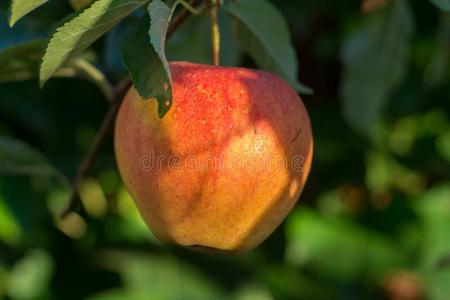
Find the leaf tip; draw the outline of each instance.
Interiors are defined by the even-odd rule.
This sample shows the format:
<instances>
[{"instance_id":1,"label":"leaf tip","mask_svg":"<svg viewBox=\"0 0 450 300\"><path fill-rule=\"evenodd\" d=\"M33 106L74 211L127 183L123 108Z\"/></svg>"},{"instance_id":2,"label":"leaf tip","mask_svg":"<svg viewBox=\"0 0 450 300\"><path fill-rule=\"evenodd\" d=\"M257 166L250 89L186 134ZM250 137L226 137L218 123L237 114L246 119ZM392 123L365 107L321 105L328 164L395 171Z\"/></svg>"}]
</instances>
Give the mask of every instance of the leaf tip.
<instances>
[{"instance_id":1,"label":"leaf tip","mask_svg":"<svg viewBox=\"0 0 450 300\"><path fill-rule=\"evenodd\" d=\"M48 76L43 75L42 71L40 71L39 78L39 85L40 89L43 89L45 85L49 78L48 77Z\"/></svg>"},{"instance_id":2,"label":"leaf tip","mask_svg":"<svg viewBox=\"0 0 450 300\"><path fill-rule=\"evenodd\" d=\"M18 19L14 18L11 16L8 21L8 24L11 29L15 24L16 24L17 20Z\"/></svg>"}]
</instances>

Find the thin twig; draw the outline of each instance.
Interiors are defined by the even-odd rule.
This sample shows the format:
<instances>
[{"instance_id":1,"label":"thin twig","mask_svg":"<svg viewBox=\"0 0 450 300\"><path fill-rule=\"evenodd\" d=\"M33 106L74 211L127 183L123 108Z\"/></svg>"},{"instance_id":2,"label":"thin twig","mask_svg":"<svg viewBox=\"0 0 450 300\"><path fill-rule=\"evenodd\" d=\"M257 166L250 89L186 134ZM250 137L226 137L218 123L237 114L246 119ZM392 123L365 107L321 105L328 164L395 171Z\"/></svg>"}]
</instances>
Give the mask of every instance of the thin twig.
<instances>
[{"instance_id":1,"label":"thin twig","mask_svg":"<svg viewBox=\"0 0 450 300\"><path fill-rule=\"evenodd\" d=\"M77 207L79 199L79 189L81 182L94 162L100 148L114 123L115 116L123 98L131 85L131 81L127 78L125 80L119 83L115 89L113 101L111 102L93 142L90 149L86 154L82 162L79 166L72 186L73 186L69 197L69 201L68 205L61 215L62 219Z\"/></svg>"},{"instance_id":2,"label":"thin twig","mask_svg":"<svg viewBox=\"0 0 450 300\"><path fill-rule=\"evenodd\" d=\"M167 37L165 38L168 38L173 35L176 30L178 29L181 24L185 22L187 18L191 15L190 11L184 8L173 20L170 25L167 32ZM198 1L196 0L190 0L187 2L190 6L195 7Z\"/></svg>"},{"instance_id":3,"label":"thin twig","mask_svg":"<svg viewBox=\"0 0 450 300\"><path fill-rule=\"evenodd\" d=\"M128 75L127 77L120 81L114 89L114 96L104 117L100 127L89 150L86 154L83 160L79 166L74 180L72 186L67 206L61 214L61 218L66 217L71 212L77 208L79 201L79 190L81 182L94 162L100 148L107 136L114 123L117 112L126 93L133 83ZM173 21L170 25L168 30L167 37L168 38L184 23L191 13L188 10L184 9ZM196 0L192 0L188 3L192 5L196 4Z\"/></svg>"}]
</instances>

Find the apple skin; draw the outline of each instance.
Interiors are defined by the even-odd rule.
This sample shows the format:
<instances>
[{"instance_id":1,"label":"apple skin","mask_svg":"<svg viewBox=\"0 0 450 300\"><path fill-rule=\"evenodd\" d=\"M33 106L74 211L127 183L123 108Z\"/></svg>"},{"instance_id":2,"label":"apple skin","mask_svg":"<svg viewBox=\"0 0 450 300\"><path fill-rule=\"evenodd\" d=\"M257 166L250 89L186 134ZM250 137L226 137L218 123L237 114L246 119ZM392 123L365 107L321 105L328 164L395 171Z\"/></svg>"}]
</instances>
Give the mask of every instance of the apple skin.
<instances>
[{"instance_id":1,"label":"apple skin","mask_svg":"<svg viewBox=\"0 0 450 300\"><path fill-rule=\"evenodd\" d=\"M313 146L312 133L309 118L302 102L297 94L285 81L268 72L241 68L202 65L183 62L171 62L170 66L173 84L173 104L169 112L161 120L157 114L157 101L142 99L132 87L126 96L117 116L115 132L115 150L120 173L142 216L154 234L162 241L211 252L237 253L253 249L268 237L285 218L296 202L304 186L311 166Z\"/></svg>"}]
</instances>

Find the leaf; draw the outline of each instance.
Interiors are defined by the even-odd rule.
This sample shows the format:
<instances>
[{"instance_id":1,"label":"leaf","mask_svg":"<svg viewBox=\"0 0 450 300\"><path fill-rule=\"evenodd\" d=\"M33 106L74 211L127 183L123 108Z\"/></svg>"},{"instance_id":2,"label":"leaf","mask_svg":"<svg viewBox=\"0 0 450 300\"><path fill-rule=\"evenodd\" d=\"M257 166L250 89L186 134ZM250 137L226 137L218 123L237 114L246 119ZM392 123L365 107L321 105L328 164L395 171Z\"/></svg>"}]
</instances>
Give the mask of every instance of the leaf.
<instances>
[{"instance_id":1,"label":"leaf","mask_svg":"<svg viewBox=\"0 0 450 300\"><path fill-rule=\"evenodd\" d=\"M437 7L446 12L450 12L450 0L431 0L431 2L437 6Z\"/></svg>"},{"instance_id":2,"label":"leaf","mask_svg":"<svg viewBox=\"0 0 450 300\"><path fill-rule=\"evenodd\" d=\"M450 286L448 283L450 279L450 244L448 240L448 233L450 229L450 186L447 182L440 185L436 185L428 190L413 202L415 211L420 218L421 221L418 227L420 230L421 244L420 251L417 262L421 275L424 279L424 286L426 295L426 299L447 299L450 292Z\"/></svg>"},{"instance_id":3,"label":"leaf","mask_svg":"<svg viewBox=\"0 0 450 300\"><path fill-rule=\"evenodd\" d=\"M420 267L425 270L434 270L442 266L439 264L448 264L450 256L450 244L448 241L448 233L450 229L450 184L442 184L429 189L414 202L415 206L414 208L421 221L420 228L422 229L421 236L423 240L422 253L419 263Z\"/></svg>"},{"instance_id":4,"label":"leaf","mask_svg":"<svg viewBox=\"0 0 450 300\"><path fill-rule=\"evenodd\" d=\"M288 220L287 227L287 236L288 240L286 256L289 262L300 267L308 267L319 275L338 280L357 280L366 274L372 278L377 278L388 270L401 266L405 262L407 257L403 251L397 247L393 241L378 233L367 230L348 220L340 218L326 217L308 209L304 209L300 212L294 212Z\"/></svg>"},{"instance_id":5,"label":"leaf","mask_svg":"<svg viewBox=\"0 0 450 300\"><path fill-rule=\"evenodd\" d=\"M362 29L354 34L346 43L343 50L344 75L341 84L341 95L343 102L343 113L349 124L360 133L368 136L372 135L375 123L380 117L383 108L392 92L399 86L406 74L409 58L411 41L414 29L412 14L409 4L406 0L394 0L386 14L374 15L374 19L370 19Z\"/></svg>"},{"instance_id":6,"label":"leaf","mask_svg":"<svg viewBox=\"0 0 450 300\"><path fill-rule=\"evenodd\" d=\"M81 9L86 7L94 2L96 0L69 0L70 5L72 6L75 11L81 10Z\"/></svg>"},{"instance_id":7,"label":"leaf","mask_svg":"<svg viewBox=\"0 0 450 300\"><path fill-rule=\"evenodd\" d=\"M42 39L32 41L20 44L5 49L0 52L0 82L8 82L26 80L35 77L37 77L41 58L45 49L46 41Z\"/></svg>"},{"instance_id":8,"label":"leaf","mask_svg":"<svg viewBox=\"0 0 450 300\"><path fill-rule=\"evenodd\" d=\"M51 38L42 61L40 72L40 82L42 86L69 57L76 55L80 53L113 27L120 21L136 9L145 4L149 0L97 0L91 6L57 29Z\"/></svg>"},{"instance_id":9,"label":"leaf","mask_svg":"<svg viewBox=\"0 0 450 300\"><path fill-rule=\"evenodd\" d=\"M160 103L158 107L158 113L160 117L164 116L170 108L172 101L172 85L169 65L165 55L165 49L166 37L171 17L171 9L160 0L153 0L149 5L148 10L151 22L149 32L150 40L155 51L156 52L165 71L162 77L163 83L159 85L157 91L155 91L156 97ZM165 102L161 104L162 100Z\"/></svg>"},{"instance_id":10,"label":"leaf","mask_svg":"<svg viewBox=\"0 0 450 300\"><path fill-rule=\"evenodd\" d=\"M297 90L306 94L311 94L313 90L298 82L297 78L298 66L295 51L291 43L289 30L286 21L280 12L271 4L267 1L263 0L242 0L238 1L228 1L225 9L234 19L233 25L235 35L242 49L251 56L260 67L271 71L283 77Z\"/></svg>"},{"instance_id":11,"label":"leaf","mask_svg":"<svg viewBox=\"0 0 450 300\"><path fill-rule=\"evenodd\" d=\"M20 44L0 51L0 82L12 82L33 79L39 77L39 67L42 55L45 51L46 41L42 39ZM108 85L107 80L102 72L101 72L82 57L73 57L66 62L58 69L54 75L56 77L76 77L83 78L93 83L102 91L106 98L110 99L112 90Z\"/></svg>"},{"instance_id":12,"label":"leaf","mask_svg":"<svg viewBox=\"0 0 450 300\"><path fill-rule=\"evenodd\" d=\"M158 0L153 0L149 6L149 11L151 22L149 26L148 21L140 20L137 25L132 30L125 41L121 51L122 59L134 82L135 87L142 98L147 99L152 99L156 98L158 102L158 113L159 117L163 117L168 111L172 103L172 89L169 65L165 57L164 50L166 36L171 14L170 8L162 2Z\"/></svg>"},{"instance_id":13,"label":"leaf","mask_svg":"<svg viewBox=\"0 0 450 300\"><path fill-rule=\"evenodd\" d=\"M55 169L41 153L23 142L6 136L0 136L0 176L13 175L34 175L55 176L63 186L67 186L67 179L59 171Z\"/></svg>"},{"instance_id":14,"label":"leaf","mask_svg":"<svg viewBox=\"0 0 450 300\"><path fill-rule=\"evenodd\" d=\"M212 60L212 47L210 39L210 21L208 15L199 15L199 16L188 18L184 24L175 32L167 42L166 47L166 56L171 61L187 61L202 64L210 64ZM220 63L223 66L235 66L240 63L241 53L236 42L231 29L231 21L228 15L221 10L218 13L221 40Z\"/></svg>"},{"instance_id":15,"label":"leaf","mask_svg":"<svg viewBox=\"0 0 450 300\"><path fill-rule=\"evenodd\" d=\"M12 0L10 10L9 27L13 27L16 22L24 16L26 15L40 6L47 2L49 0Z\"/></svg>"},{"instance_id":16,"label":"leaf","mask_svg":"<svg viewBox=\"0 0 450 300\"><path fill-rule=\"evenodd\" d=\"M149 255L136 252L128 252L109 250L100 253L100 260L103 265L109 269L117 272L121 275L124 287L128 290L138 293L143 293L148 296L140 299L223 299L224 295L223 290L212 281L202 272L195 267L173 256L165 255Z\"/></svg>"},{"instance_id":17,"label":"leaf","mask_svg":"<svg viewBox=\"0 0 450 300\"><path fill-rule=\"evenodd\" d=\"M166 56L173 61L186 61L204 64L210 64L212 60L212 50L210 38L210 21L208 15L200 15L193 18L188 18L184 24L178 28L167 42L166 47ZM221 49L220 54L224 54L224 49ZM221 36L222 34L222 26L221 28Z\"/></svg>"},{"instance_id":18,"label":"leaf","mask_svg":"<svg viewBox=\"0 0 450 300\"><path fill-rule=\"evenodd\" d=\"M53 258L48 253L38 249L34 249L27 252L25 256L18 261L11 270L8 282L8 294L13 299L48 299L50 291L49 290L51 281L53 277L55 269Z\"/></svg>"},{"instance_id":19,"label":"leaf","mask_svg":"<svg viewBox=\"0 0 450 300\"><path fill-rule=\"evenodd\" d=\"M10 246L17 245L21 238L23 234L22 230L17 221L12 214L10 210L7 206L4 199L0 198L0 220L2 220L0 223L0 241Z\"/></svg>"},{"instance_id":20,"label":"leaf","mask_svg":"<svg viewBox=\"0 0 450 300\"><path fill-rule=\"evenodd\" d=\"M22 142L5 136L0 136L0 175L10 174L49 174L53 172L53 170L43 155L29 146Z\"/></svg>"}]
</instances>

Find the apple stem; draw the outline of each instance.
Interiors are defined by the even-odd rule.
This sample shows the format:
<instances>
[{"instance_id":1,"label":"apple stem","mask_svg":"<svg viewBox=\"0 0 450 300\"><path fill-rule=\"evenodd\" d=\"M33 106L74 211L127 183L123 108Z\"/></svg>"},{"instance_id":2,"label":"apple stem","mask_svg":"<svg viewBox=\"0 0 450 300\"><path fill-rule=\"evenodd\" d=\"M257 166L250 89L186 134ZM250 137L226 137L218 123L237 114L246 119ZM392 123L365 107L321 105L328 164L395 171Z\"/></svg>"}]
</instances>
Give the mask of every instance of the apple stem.
<instances>
[{"instance_id":1,"label":"apple stem","mask_svg":"<svg viewBox=\"0 0 450 300\"><path fill-rule=\"evenodd\" d=\"M221 0L209 0L207 1L208 5L209 14L211 25L212 48L213 54L213 64L217 66L219 65L220 42L220 32L218 22L218 9L219 1Z\"/></svg>"}]
</instances>

